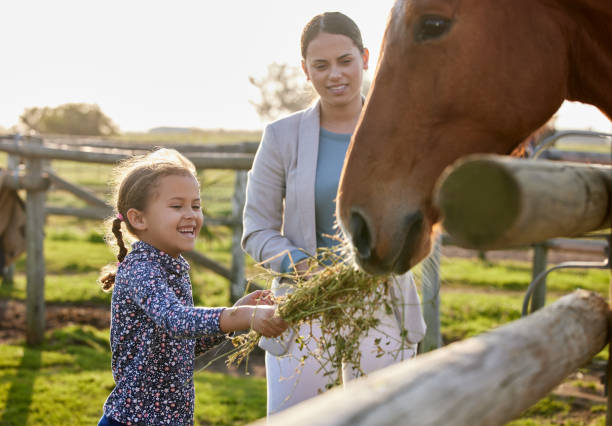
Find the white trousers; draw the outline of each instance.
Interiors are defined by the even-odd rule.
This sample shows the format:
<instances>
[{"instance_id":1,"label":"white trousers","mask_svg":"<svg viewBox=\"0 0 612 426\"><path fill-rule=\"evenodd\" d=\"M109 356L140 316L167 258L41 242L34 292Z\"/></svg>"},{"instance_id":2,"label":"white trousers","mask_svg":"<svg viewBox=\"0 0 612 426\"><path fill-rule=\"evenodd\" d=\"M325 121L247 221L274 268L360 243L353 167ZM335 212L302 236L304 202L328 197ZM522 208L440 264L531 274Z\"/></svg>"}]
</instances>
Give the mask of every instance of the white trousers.
<instances>
[{"instance_id":1,"label":"white trousers","mask_svg":"<svg viewBox=\"0 0 612 426\"><path fill-rule=\"evenodd\" d=\"M266 352L267 400L267 414L271 415L325 391L326 385L336 377L336 372L332 372L329 376L324 375L326 371L330 371L330 367L320 365L324 361L315 359L311 354L316 348L316 343L312 338L307 340L307 345L302 351L297 344L292 343L286 355L278 357ZM360 349L361 355L360 368L367 374L397 362L415 357L416 351L416 345L400 340L400 327L396 318L393 314L387 316L381 308L377 315L381 322L375 329L371 329L367 335L360 341ZM344 383L359 376L359 371L352 366L342 364L342 379ZM303 326L299 333L303 336L308 336L311 332L310 326ZM321 335L320 329L313 324L312 333L316 338ZM384 350L383 356L377 356L379 346ZM307 358L302 363L301 359L305 354ZM380 338L378 345L374 342Z\"/></svg>"}]
</instances>

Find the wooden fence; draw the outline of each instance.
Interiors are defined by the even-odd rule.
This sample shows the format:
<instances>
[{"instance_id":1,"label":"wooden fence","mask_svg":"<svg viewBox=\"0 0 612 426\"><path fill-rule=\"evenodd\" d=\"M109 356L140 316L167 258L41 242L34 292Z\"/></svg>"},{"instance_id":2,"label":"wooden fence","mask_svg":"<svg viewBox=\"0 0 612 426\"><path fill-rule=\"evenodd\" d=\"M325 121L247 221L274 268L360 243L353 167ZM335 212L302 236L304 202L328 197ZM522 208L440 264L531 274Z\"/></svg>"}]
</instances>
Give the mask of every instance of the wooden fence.
<instances>
[{"instance_id":1,"label":"wooden fence","mask_svg":"<svg viewBox=\"0 0 612 426\"><path fill-rule=\"evenodd\" d=\"M609 167L533 160L526 160L486 155L474 155L461 160L443 177L438 194L438 203L444 217L443 227L459 245L475 249L486 250L526 246L558 236L579 236L591 231L609 227L611 218L609 192L612 187L612 175ZM466 188L475 188L474 193L462 195Z\"/></svg>"},{"instance_id":2,"label":"wooden fence","mask_svg":"<svg viewBox=\"0 0 612 426\"><path fill-rule=\"evenodd\" d=\"M429 425L500 425L515 418L549 392L571 373L588 362L605 347L610 338L610 305L595 293L579 290L530 315L494 330L420 356L416 360L397 364L346 385L346 389L337 389L302 403L268 419L267 425L385 425L406 424ZM478 156L453 166L441 180L437 196L446 228L454 240L479 249L487 249L538 243L546 238L570 236L611 227L612 168L575 164L529 161L487 156ZM512 193L508 208L510 213L499 210L489 201L499 196L499 190ZM545 210L553 209L555 216L533 208L546 200ZM609 395L607 424L611 425L612 401ZM606 387L612 386L612 373L609 363ZM489 208L489 216L475 211L474 203L481 209ZM483 223L493 223L486 233L479 230ZM574 185L568 177L572 175L579 185Z\"/></svg>"},{"instance_id":3,"label":"wooden fence","mask_svg":"<svg viewBox=\"0 0 612 426\"><path fill-rule=\"evenodd\" d=\"M440 293L439 251L441 245L461 245L448 234L443 234L434 244L434 249L431 255L422 263L423 273L423 287L424 315L428 323L427 334L419 346L420 353L436 349L442 346L442 338L440 334L440 321L439 317ZM541 240L531 245L533 249L532 268L532 280L547 270L549 251L560 251L596 255L606 258L610 249L608 241L601 239L594 239L592 235L585 238L554 238ZM577 137L590 138L595 140L612 139L612 135L583 131L572 131L557 132L544 140L531 155L533 159L583 163L593 165L612 165L612 160L609 154L588 152L566 151L550 148L550 145L561 139L569 137ZM531 312L539 309L545 305L546 295L546 277L544 277L531 296ZM497 226L496 221L488 220L484 225ZM485 253L485 248L475 246L481 253ZM487 204L486 209L496 207ZM570 187L577 185L575 181L570 184ZM547 207L542 214L551 210ZM521 248L530 246L524 243ZM541 213L536 211L536 215Z\"/></svg>"},{"instance_id":4,"label":"wooden fence","mask_svg":"<svg viewBox=\"0 0 612 426\"><path fill-rule=\"evenodd\" d=\"M470 425L501 425L513 419L548 393L569 374L592 359L608 343L608 305L601 297L591 292L578 291L537 312L484 334L449 345L407 362L398 363L347 384L344 390L338 388L292 407L256 424L261 426L316 425L376 426L415 425L465 426Z\"/></svg>"},{"instance_id":5,"label":"wooden fence","mask_svg":"<svg viewBox=\"0 0 612 426\"><path fill-rule=\"evenodd\" d=\"M35 137L0 137L0 151L7 152L9 170L2 181L2 185L15 190L26 190L25 208L26 212L26 337L28 344L38 344L43 341L45 310L44 295L45 267L43 247L45 216L50 214L75 216L80 218L103 219L112 214L113 208L95 194L64 179L54 172L48 163L54 160L65 160L83 163L113 164L132 155L152 150L153 146L102 141L81 141L77 143L71 140L54 138L46 140ZM204 145L172 146L183 152L199 169L228 169L236 171L232 202L232 213L230 217L206 218L207 224L231 226L232 232L232 258L230 267L219 264L201 253L194 251L185 254L189 259L230 280L230 296L233 301L243 295L246 283L244 267L245 263L244 254L240 246L242 230L242 212L244 206L247 170L251 167L257 143L247 142L233 145ZM46 192L52 187L67 191L87 203L88 207L78 208L46 205Z\"/></svg>"}]
</instances>

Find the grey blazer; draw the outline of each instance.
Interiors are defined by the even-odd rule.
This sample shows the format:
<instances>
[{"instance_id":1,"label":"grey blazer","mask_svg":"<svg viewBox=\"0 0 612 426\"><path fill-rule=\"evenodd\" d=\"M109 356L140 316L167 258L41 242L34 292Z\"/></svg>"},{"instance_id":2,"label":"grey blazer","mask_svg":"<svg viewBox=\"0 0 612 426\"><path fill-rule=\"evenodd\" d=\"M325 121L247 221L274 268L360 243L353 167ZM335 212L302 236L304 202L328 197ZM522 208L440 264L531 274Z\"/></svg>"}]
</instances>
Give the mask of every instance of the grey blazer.
<instances>
[{"instance_id":1,"label":"grey blazer","mask_svg":"<svg viewBox=\"0 0 612 426\"><path fill-rule=\"evenodd\" d=\"M314 193L320 129L320 102L309 108L267 125L248 177L246 201L243 217L243 228L242 245L246 252L265 267L280 273L281 262L285 255L294 249L301 249L310 255L314 255L316 251L315 198ZM402 299L402 306L406 307L398 317L405 324L408 331L408 340L413 343L420 341L426 332L418 296L411 273L395 277L395 296Z\"/></svg>"}]
</instances>

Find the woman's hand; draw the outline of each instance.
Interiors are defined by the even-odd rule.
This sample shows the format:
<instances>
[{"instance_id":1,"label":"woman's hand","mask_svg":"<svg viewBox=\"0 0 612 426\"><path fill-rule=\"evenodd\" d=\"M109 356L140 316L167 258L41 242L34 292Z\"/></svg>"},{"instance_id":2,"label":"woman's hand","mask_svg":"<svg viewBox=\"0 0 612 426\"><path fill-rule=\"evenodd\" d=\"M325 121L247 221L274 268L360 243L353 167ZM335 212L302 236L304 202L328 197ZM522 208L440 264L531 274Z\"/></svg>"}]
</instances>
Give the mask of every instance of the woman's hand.
<instances>
[{"instance_id":1,"label":"woman's hand","mask_svg":"<svg viewBox=\"0 0 612 426\"><path fill-rule=\"evenodd\" d=\"M252 329L266 337L275 337L283 333L288 328L288 324L280 316L276 315L276 306L258 306L254 308L251 325Z\"/></svg>"},{"instance_id":2,"label":"woman's hand","mask_svg":"<svg viewBox=\"0 0 612 426\"><path fill-rule=\"evenodd\" d=\"M297 277L302 280L309 280L315 274L322 270L324 268L319 264L314 264L312 260L308 258L306 258L294 265L294 268L296 276Z\"/></svg>"},{"instance_id":3,"label":"woman's hand","mask_svg":"<svg viewBox=\"0 0 612 426\"><path fill-rule=\"evenodd\" d=\"M270 305L274 304L273 297L271 290L257 290L244 296L234 303L234 307L246 305Z\"/></svg>"}]
</instances>

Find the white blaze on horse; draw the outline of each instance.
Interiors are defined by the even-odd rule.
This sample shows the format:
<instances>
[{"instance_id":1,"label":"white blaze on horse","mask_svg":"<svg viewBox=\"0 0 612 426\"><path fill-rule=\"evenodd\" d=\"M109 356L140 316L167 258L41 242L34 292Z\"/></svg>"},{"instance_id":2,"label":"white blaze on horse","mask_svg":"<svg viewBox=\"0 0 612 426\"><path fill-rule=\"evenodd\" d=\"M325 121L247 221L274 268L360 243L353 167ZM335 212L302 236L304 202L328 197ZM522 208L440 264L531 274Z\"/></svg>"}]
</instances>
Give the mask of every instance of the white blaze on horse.
<instances>
[{"instance_id":1,"label":"white blaze on horse","mask_svg":"<svg viewBox=\"0 0 612 426\"><path fill-rule=\"evenodd\" d=\"M434 185L444 168L460 157L476 152L508 154L555 113L565 99L597 105L610 119L612 111L612 0L398 0L391 11L374 80L359 123L348 151L338 193L337 213L343 230L353 245L356 261L366 270L373 273L404 272L424 258L430 250L432 229L439 220L439 213L432 203Z\"/></svg>"}]
</instances>

